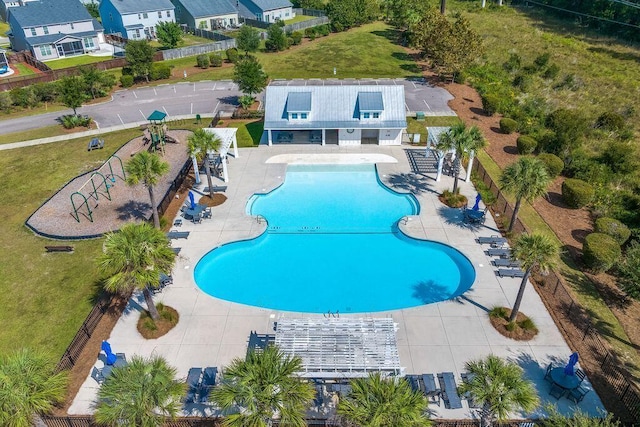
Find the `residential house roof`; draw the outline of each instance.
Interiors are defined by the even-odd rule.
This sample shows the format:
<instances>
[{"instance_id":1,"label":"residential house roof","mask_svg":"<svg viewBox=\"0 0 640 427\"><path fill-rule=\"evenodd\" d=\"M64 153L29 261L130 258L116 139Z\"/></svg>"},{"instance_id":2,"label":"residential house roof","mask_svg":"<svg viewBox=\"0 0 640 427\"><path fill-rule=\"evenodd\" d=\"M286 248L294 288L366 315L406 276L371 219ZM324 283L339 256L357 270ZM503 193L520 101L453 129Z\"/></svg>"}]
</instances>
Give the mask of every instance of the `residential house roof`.
<instances>
[{"instance_id":1,"label":"residential house roof","mask_svg":"<svg viewBox=\"0 0 640 427\"><path fill-rule=\"evenodd\" d=\"M354 128L377 129L400 129L406 127L406 120L404 87L400 85L387 86L383 85L347 85L331 84L320 86L298 86L276 85L271 84L266 88L265 103L265 129L345 129ZM298 111L308 111L307 120L289 120L288 114L291 110L290 101L297 108L306 108ZM374 111L380 112L379 118L361 119L360 114L362 110L359 99ZM311 107L307 110L306 104L308 98Z\"/></svg>"},{"instance_id":2,"label":"residential house roof","mask_svg":"<svg viewBox=\"0 0 640 427\"><path fill-rule=\"evenodd\" d=\"M267 11L280 9L285 8L292 7L292 3L288 0L244 0L254 4L263 11Z\"/></svg>"},{"instance_id":3,"label":"residential house roof","mask_svg":"<svg viewBox=\"0 0 640 427\"><path fill-rule=\"evenodd\" d=\"M199 18L213 16L217 16L237 13L238 9L236 8L235 3L229 0L179 0L182 5L189 13L189 14L195 18Z\"/></svg>"},{"instance_id":4,"label":"residential house roof","mask_svg":"<svg viewBox=\"0 0 640 427\"><path fill-rule=\"evenodd\" d=\"M23 6L10 9L13 19L23 28L33 27L47 25L64 24L74 22L90 21L93 19L83 4L77 0L42 0L26 2Z\"/></svg>"},{"instance_id":5,"label":"residential house roof","mask_svg":"<svg viewBox=\"0 0 640 427\"><path fill-rule=\"evenodd\" d=\"M109 0L116 10L122 15L156 11L161 10L173 10L174 6L170 0Z\"/></svg>"},{"instance_id":6,"label":"residential house roof","mask_svg":"<svg viewBox=\"0 0 640 427\"><path fill-rule=\"evenodd\" d=\"M311 111L311 92L289 92L287 99L286 108L287 112L307 112Z\"/></svg>"},{"instance_id":7,"label":"residential house roof","mask_svg":"<svg viewBox=\"0 0 640 427\"><path fill-rule=\"evenodd\" d=\"M87 31L85 32L80 32L71 34L59 33L39 36L29 37L25 39L31 46L35 46L49 44L53 44L63 39L67 38L82 39L83 37L96 36L96 31Z\"/></svg>"}]
</instances>

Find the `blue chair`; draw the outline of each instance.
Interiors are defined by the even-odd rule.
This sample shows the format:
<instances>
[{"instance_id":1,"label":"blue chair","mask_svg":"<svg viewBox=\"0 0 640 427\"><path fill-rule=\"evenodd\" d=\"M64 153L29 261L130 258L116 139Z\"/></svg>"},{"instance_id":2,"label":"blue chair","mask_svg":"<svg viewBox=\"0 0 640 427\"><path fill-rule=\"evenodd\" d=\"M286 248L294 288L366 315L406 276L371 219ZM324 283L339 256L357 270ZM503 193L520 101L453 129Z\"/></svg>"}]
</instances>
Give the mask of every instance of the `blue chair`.
<instances>
[{"instance_id":1,"label":"blue chair","mask_svg":"<svg viewBox=\"0 0 640 427\"><path fill-rule=\"evenodd\" d=\"M204 371L201 383L199 389L199 399L201 403L207 402L210 391L214 387L216 383L217 371L217 367L206 367Z\"/></svg>"},{"instance_id":2,"label":"blue chair","mask_svg":"<svg viewBox=\"0 0 640 427\"><path fill-rule=\"evenodd\" d=\"M568 399L571 400L577 404L581 402L586 394L590 391L580 386L577 387L577 388L570 390L567 396Z\"/></svg>"},{"instance_id":3,"label":"blue chair","mask_svg":"<svg viewBox=\"0 0 640 427\"><path fill-rule=\"evenodd\" d=\"M544 380L545 380L550 383L553 383L551 376L552 365L550 364L549 364L546 369L545 375L544 376Z\"/></svg>"},{"instance_id":4,"label":"blue chair","mask_svg":"<svg viewBox=\"0 0 640 427\"><path fill-rule=\"evenodd\" d=\"M196 395L197 395L200 382L203 370L200 368L190 368L187 377L186 381L187 385L187 392L185 400L185 403L194 403L196 400Z\"/></svg>"},{"instance_id":5,"label":"blue chair","mask_svg":"<svg viewBox=\"0 0 640 427\"><path fill-rule=\"evenodd\" d=\"M549 394L557 399L559 399L564 396L566 391L561 387L555 384L552 384Z\"/></svg>"}]
</instances>

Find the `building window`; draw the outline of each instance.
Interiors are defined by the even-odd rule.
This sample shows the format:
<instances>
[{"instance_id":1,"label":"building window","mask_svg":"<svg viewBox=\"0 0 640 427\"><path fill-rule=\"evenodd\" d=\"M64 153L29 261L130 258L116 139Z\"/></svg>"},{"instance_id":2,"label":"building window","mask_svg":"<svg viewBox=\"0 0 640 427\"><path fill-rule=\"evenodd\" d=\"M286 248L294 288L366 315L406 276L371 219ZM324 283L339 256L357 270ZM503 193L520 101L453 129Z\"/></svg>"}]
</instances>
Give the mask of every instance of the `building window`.
<instances>
[{"instance_id":1,"label":"building window","mask_svg":"<svg viewBox=\"0 0 640 427\"><path fill-rule=\"evenodd\" d=\"M109 15L110 21L113 21L113 16L111 12Z\"/></svg>"},{"instance_id":2,"label":"building window","mask_svg":"<svg viewBox=\"0 0 640 427\"><path fill-rule=\"evenodd\" d=\"M50 45L41 45L40 48L41 55L44 57L45 56L50 56L52 52L51 53L51 49Z\"/></svg>"},{"instance_id":3,"label":"building window","mask_svg":"<svg viewBox=\"0 0 640 427\"><path fill-rule=\"evenodd\" d=\"M72 23L70 23L70 26L73 31L74 28L74 24Z\"/></svg>"},{"instance_id":4,"label":"building window","mask_svg":"<svg viewBox=\"0 0 640 427\"><path fill-rule=\"evenodd\" d=\"M307 119L307 115L308 117L307 113L301 113L301 119Z\"/></svg>"},{"instance_id":5,"label":"building window","mask_svg":"<svg viewBox=\"0 0 640 427\"><path fill-rule=\"evenodd\" d=\"M298 114L296 113L291 113L291 118L294 119L298 119Z\"/></svg>"},{"instance_id":6,"label":"building window","mask_svg":"<svg viewBox=\"0 0 640 427\"><path fill-rule=\"evenodd\" d=\"M158 18L162 18L162 12L160 11L156 12L158 13Z\"/></svg>"},{"instance_id":7,"label":"building window","mask_svg":"<svg viewBox=\"0 0 640 427\"><path fill-rule=\"evenodd\" d=\"M45 35L49 34L49 30L47 26L44 26L43 29L43 31Z\"/></svg>"},{"instance_id":8,"label":"building window","mask_svg":"<svg viewBox=\"0 0 640 427\"><path fill-rule=\"evenodd\" d=\"M166 17L168 17L168 19L171 15L171 13L168 9L166 12Z\"/></svg>"},{"instance_id":9,"label":"building window","mask_svg":"<svg viewBox=\"0 0 640 427\"><path fill-rule=\"evenodd\" d=\"M145 11L143 14L143 18L146 19L148 19L148 15Z\"/></svg>"},{"instance_id":10,"label":"building window","mask_svg":"<svg viewBox=\"0 0 640 427\"><path fill-rule=\"evenodd\" d=\"M142 17L141 13L138 13L138 18L139 20L143 18Z\"/></svg>"},{"instance_id":11,"label":"building window","mask_svg":"<svg viewBox=\"0 0 640 427\"><path fill-rule=\"evenodd\" d=\"M140 31L139 29L135 29L134 39L135 38L140 38Z\"/></svg>"},{"instance_id":12,"label":"building window","mask_svg":"<svg viewBox=\"0 0 640 427\"><path fill-rule=\"evenodd\" d=\"M36 30L35 28L31 28L31 34L32 36L36 36L37 35Z\"/></svg>"},{"instance_id":13,"label":"building window","mask_svg":"<svg viewBox=\"0 0 640 427\"><path fill-rule=\"evenodd\" d=\"M84 38L83 39L85 47L90 49L95 47L95 45L93 39L94 38L88 37Z\"/></svg>"},{"instance_id":14,"label":"building window","mask_svg":"<svg viewBox=\"0 0 640 427\"><path fill-rule=\"evenodd\" d=\"M378 119L380 114L381 113L375 112L373 114L373 118L376 119Z\"/></svg>"},{"instance_id":15,"label":"building window","mask_svg":"<svg viewBox=\"0 0 640 427\"><path fill-rule=\"evenodd\" d=\"M287 16L290 16L289 12L287 12L286 11L285 16L289 17Z\"/></svg>"},{"instance_id":16,"label":"building window","mask_svg":"<svg viewBox=\"0 0 640 427\"><path fill-rule=\"evenodd\" d=\"M363 118L365 119L369 119L370 117L370 113L366 112L364 113L363 114Z\"/></svg>"}]
</instances>

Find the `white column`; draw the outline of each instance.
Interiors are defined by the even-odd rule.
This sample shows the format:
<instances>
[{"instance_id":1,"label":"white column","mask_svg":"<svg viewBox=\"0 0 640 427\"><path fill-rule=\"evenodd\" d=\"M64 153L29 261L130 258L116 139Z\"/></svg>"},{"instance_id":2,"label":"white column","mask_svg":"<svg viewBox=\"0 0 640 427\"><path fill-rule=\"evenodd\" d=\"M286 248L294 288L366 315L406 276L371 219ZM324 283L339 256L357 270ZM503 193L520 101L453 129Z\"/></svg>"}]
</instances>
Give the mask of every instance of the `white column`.
<instances>
[{"instance_id":1,"label":"white column","mask_svg":"<svg viewBox=\"0 0 640 427\"><path fill-rule=\"evenodd\" d=\"M192 156L192 161L194 170L195 182L198 186L201 182L200 179L198 167L197 160L195 155Z\"/></svg>"},{"instance_id":2,"label":"white column","mask_svg":"<svg viewBox=\"0 0 640 427\"><path fill-rule=\"evenodd\" d=\"M326 129L323 128L322 131L322 138L321 136L322 142L322 146L326 145L325 144L326 133Z\"/></svg>"},{"instance_id":3,"label":"white column","mask_svg":"<svg viewBox=\"0 0 640 427\"><path fill-rule=\"evenodd\" d=\"M268 145L271 146L272 146L272 131L270 130L268 130Z\"/></svg>"},{"instance_id":4,"label":"white column","mask_svg":"<svg viewBox=\"0 0 640 427\"><path fill-rule=\"evenodd\" d=\"M444 153L438 153L438 163L437 170L436 181L439 182L441 178L443 165L444 157Z\"/></svg>"},{"instance_id":5,"label":"white column","mask_svg":"<svg viewBox=\"0 0 640 427\"><path fill-rule=\"evenodd\" d=\"M469 182L471 177L473 161L475 156L475 152L472 151L470 154L469 161L466 173L466 177L465 182Z\"/></svg>"},{"instance_id":6,"label":"white column","mask_svg":"<svg viewBox=\"0 0 640 427\"><path fill-rule=\"evenodd\" d=\"M237 145L237 139L235 133L232 138L233 152L234 158L238 158L239 157Z\"/></svg>"},{"instance_id":7,"label":"white column","mask_svg":"<svg viewBox=\"0 0 640 427\"><path fill-rule=\"evenodd\" d=\"M221 158L222 167L223 177L224 182L228 182L229 181L227 167L227 160L226 156L225 156Z\"/></svg>"}]
</instances>

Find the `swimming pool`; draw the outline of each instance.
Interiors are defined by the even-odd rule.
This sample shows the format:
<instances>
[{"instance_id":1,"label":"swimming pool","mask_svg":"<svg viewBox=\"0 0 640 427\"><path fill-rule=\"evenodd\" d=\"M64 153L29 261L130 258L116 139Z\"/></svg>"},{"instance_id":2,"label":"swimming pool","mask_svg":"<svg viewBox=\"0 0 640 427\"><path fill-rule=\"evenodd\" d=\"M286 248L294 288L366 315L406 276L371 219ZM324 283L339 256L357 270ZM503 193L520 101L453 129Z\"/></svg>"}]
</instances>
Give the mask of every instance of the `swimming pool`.
<instances>
[{"instance_id":1,"label":"swimming pool","mask_svg":"<svg viewBox=\"0 0 640 427\"><path fill-rule=\"evenodd\" d=\"M278 310L317 313L335 312L348 313L376 312L417 306L444 300L461 294L470 288L475 278L475 270L467 258L454 248L435 242L410 238L398 230L397 223L403 216L418 214L419 206L414 196L395 193L379 183L374 165L289 165L283 185L268 194L255 195L248 201L247 212L252 215L262 215L268 222L267 232L257 238L223 245L209 252L198 263L194 272L196 283L204 292L224 300Z\"/></svg>"}]
</instances>

